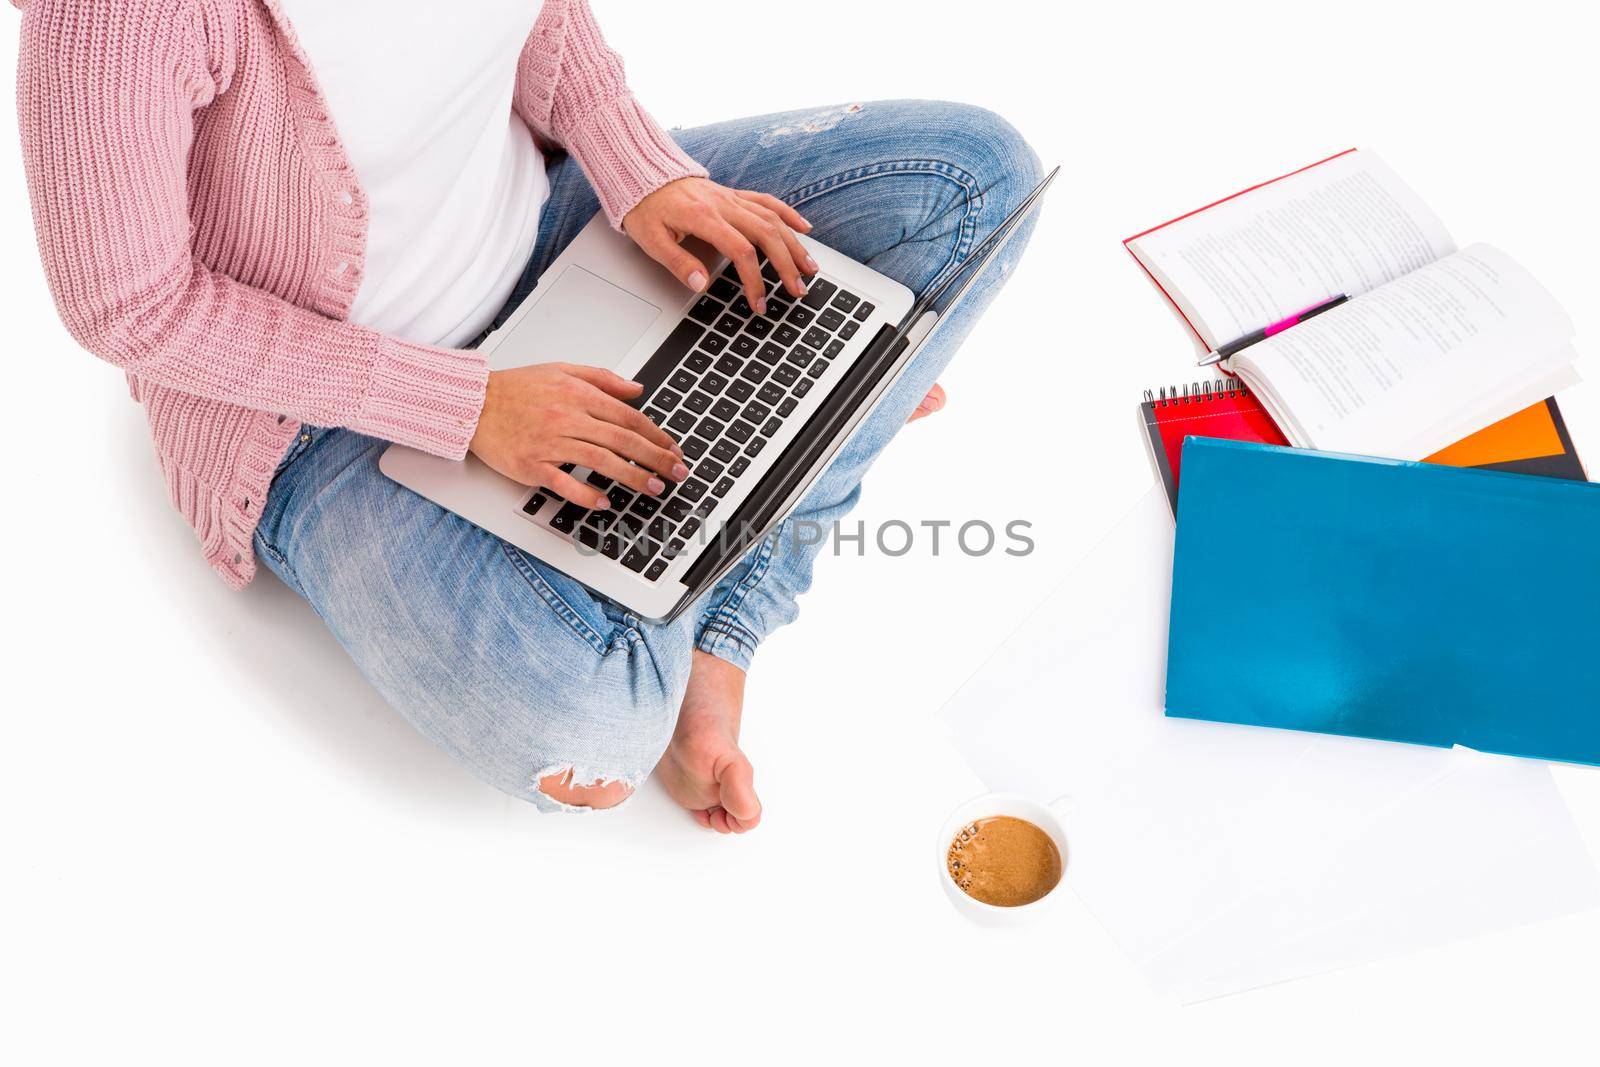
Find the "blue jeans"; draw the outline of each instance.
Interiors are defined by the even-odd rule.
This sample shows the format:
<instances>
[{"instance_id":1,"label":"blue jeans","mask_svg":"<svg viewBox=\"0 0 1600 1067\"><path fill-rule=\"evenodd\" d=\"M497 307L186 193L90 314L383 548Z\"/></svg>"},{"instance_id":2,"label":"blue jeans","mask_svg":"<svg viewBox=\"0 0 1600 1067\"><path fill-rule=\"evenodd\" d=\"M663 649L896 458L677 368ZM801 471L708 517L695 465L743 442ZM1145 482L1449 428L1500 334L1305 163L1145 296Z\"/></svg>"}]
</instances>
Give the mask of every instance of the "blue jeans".
<instances>
[{"instance_id":1,"label":"blue jeans","mask_svg":"<svg viewBox=\"0 0 1600 1067\"><path fill-rule=\"evenodd\" d=\"M307 427L281 462L255 538L258 554L281 579L309 602L374 686L425 736L496 788L550 811L567 807L538 790L539 779L571 769L573 784L619 781L635 786L651 772L671 738L695 648L746 668L761 638L794 618L819 548L781 528L752 550L696 607L669 625L642 621L496 537L386 479L377 468L385 443L347 430ZM902 100L746 119L675 133L682 146L722 184L771 192L801 209L819 240L920 292L956 265L1025 197L1040 176L1037 158L1016 131L989 111L960 105ZM810 520L827 530L856 503L865 471L918 405L1009 271L1028 235L1020 231L985 276L947 316L940 330L801 503L789 523ZM594 193L574 162L561 156L549 165L550 191L533 257L502 318L527 296L541 273L599 208Z\"/></svg>"}]
</instances>

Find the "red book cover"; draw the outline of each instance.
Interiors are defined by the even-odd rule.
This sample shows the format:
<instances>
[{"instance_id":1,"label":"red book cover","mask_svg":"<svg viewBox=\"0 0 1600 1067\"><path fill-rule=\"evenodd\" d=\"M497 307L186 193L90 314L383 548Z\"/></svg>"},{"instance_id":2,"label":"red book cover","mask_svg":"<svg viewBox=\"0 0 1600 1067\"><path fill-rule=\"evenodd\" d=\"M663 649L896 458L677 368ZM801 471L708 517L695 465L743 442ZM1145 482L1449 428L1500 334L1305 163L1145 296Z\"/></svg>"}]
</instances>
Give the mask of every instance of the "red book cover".
<instances>
[{"instance_id":1,"label":"red book cover","mask_svg":"<svg viewBox=\"0 0 1600 1067\"><path fill-rule=\"evenodd\" d=\"M1146 399L1140 406L1153 462L1162 481L1171 509L1176 513L1181 451L1185 437L1194 436L1284 445L1289 443L1257 399L1238 380L1218 381L1160 390L1159 395L1146 392Z\"/></svg>"}]
</instances>

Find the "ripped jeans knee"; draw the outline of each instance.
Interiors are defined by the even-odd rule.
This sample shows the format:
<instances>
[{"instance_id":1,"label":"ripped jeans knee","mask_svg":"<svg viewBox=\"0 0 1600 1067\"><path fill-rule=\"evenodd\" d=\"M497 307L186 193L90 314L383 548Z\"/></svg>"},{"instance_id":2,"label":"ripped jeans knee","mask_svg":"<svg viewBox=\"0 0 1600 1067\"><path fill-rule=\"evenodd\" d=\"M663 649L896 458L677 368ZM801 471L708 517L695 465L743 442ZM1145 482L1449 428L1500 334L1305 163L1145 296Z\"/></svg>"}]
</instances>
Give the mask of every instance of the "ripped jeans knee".
<instances>
[{"instance_id":1,"label":"ripped jeans knee","mask_svg":"<svg viewBox=\"0 0 1600 1067\"><path fill-rule=\"evenodd\" d=\"M534 801L541 809L567 811L603 810L618 807L635 792L635 784L624 778L611 778L580 774L577 768L570 767L552 769L537 777L537 790L545 802ZM554 803L553 809L547 807L546 803Z\"/></svg>"}]
</instances>

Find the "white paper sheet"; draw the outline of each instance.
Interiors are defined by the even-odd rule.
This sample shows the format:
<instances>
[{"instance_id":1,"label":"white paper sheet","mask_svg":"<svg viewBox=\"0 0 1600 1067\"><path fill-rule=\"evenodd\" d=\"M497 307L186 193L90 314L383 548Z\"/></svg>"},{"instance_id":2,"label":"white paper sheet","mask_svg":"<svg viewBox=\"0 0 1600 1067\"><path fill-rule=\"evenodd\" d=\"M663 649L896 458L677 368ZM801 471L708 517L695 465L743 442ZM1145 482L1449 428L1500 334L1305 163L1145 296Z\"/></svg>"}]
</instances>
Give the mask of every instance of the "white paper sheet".
<instances>
[{"instance_id":1,"label":"white paper sheet","mask_svg":"<svg viewBox=\"0 0 1600 1067\"><path fill-rule=\"evenodd\" d=\"M1600 877L1544 764L1468 752L1178 719L1161 714L1173 525L1157 486L948 703L943 712L960 750L991 788L1017 790L1045 799L1068 795L1071 886L1158 990L1186 1001L1211 997L1576 911L1600 903ZM1217 634L1217 676L1248 668L1248 655L1230 651L1229 635ZM1239 574L1240 565L1218 561L1219 589Z\"/></svg>"}]
</instances>

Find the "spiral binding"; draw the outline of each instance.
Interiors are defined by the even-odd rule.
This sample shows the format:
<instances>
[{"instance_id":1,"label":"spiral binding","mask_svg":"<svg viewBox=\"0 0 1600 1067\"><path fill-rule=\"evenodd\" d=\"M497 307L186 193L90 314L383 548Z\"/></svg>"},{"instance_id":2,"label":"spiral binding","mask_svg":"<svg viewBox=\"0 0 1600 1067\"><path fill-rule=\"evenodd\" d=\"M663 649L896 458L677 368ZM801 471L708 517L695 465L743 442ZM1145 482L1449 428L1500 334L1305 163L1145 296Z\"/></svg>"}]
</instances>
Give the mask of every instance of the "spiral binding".
<instances>
[{"instance_id":1,"label":"spiral binding","mask_svg":"<svg viewBox=\"0 0 1600 1067\"><path fill-rule=\"evenodd\" d=\"M1164 386L1155 391L1144 389L1144 401L1159 408L1172 405L1195 403L1213 399L1230 398L1248 395L1248 388L1241 379L1217 379L1208 381L1198 381L1184 385Z\"/></svg>"}]
</instances>

